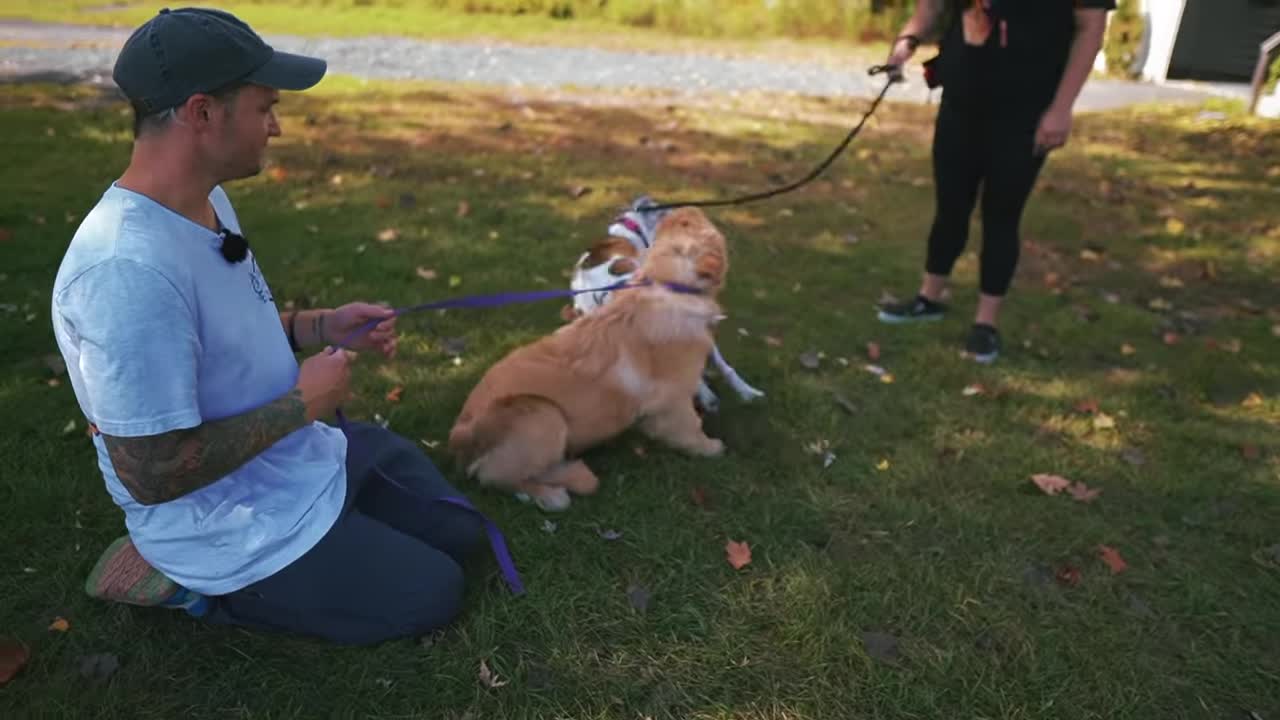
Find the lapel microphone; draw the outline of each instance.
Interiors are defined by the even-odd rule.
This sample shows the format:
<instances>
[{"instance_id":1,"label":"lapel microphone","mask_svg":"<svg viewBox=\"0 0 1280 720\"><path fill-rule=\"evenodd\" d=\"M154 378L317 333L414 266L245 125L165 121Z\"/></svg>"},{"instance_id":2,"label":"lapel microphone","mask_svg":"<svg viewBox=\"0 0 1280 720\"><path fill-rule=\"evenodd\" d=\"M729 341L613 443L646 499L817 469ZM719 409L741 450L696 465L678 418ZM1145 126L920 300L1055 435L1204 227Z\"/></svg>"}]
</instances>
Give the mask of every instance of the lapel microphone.
<instances>
[{"instance_id":1,"label":"lapel microphone","mask_svg":"<svg viewBox=\"0 0 1280 720\"><path fill-rule=\"evenodd\" d=\"M239 263L247 257L248 243L245 237L228 229L224 228L218 233L223 242L220 247L220 251L225 260L233 264Z\"/></svg>"}]
</instances>

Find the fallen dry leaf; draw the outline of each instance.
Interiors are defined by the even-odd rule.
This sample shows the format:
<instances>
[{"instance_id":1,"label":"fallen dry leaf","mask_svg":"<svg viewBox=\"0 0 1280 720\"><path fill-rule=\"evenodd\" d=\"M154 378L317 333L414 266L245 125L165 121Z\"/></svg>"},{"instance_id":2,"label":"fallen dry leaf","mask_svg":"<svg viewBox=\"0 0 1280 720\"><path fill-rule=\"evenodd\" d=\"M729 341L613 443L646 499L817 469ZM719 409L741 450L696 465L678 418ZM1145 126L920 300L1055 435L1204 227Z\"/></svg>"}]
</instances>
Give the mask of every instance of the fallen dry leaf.
<instances>
[{"instance_id":1,"label":"fallen dry leaf","mask_svg":"<svg viewBox=\"0 0 1280 720\"><path fill-rule=\"evenodd\" d=\"M1263 403L1263 398L1256 392L1252 392L1241 401L1242 406L1247 408L1260 407Z\"/></svg>"},{"instance_id":2,"label":"fallen dry leaf","mask_svg":"<svg viewBox=\"0 0 1280 720\"><path fill-rule=\"evenodd\" d=\"M491 689L495 689L507 685L509 681L501 680L497 674L488 667L486 661L482 659L479 667L478 678L481 684Z\"/></svg>"},{"instance_id":3,"label":"fallen dry leaf","mask_svg":"<svg viewBox=\"0 0 1280 720\"><path fill-rule=\"evenodd\" d=\"M1146 460L1145 455L1140 449L1131 448L1123 451L1122 450L1121 457L1132 465L1137 466L1144 465Z\"/></svg>"},{"instance_id":4,"label":"fallen dry leaf","mask_svg":"<svg viewBox=\"0 0 1280 720\"><path fill-rule=\"evenodd\" d=\"M626 591L626 595L630 606L636 610L643 612L647 610L651 596L650 590L638 584L631 584Z\"/></svg>"},{"instance_id":5,"label":"fallen dry leaf","mask_svg":"<svg viewBox=\"0 0 1280 720\"><path fill-rule=\"evenodd\" d=\"M470 204L466 201L460 201L457 207L456 216L460 218L466 217L470 212Z\"/></svg>"},{"instance_id":6,"label":"fallen dry leaf","mask_svg":"<svg viewBox=\"0 0 1280 720\"><path fill-rule=\"evenodd\" d=\"M282 182L287 179L288 173L286 169L277 165L268 169L267 174L270 179L276 182Z\"/></svg>"},{"instance_id":7,"label":"fallen dry leaf","mask_svg":"<svg viewBox=\"0 0 1280 720\"><path fill-rule=\"evenodd\" d=\"M12 231L5 228L0 228L0 242L6 242L12 239L13 235Z\"/></svg>"},{"instance_id":8,"label":"fallen dry leaf","mask_svg":"<svg viewBox=\"0 0 1280 720\"><path fill-rule=\"evenodd\" d=\"M1127 564L1115 549L1105 545L1099 545L1098 550L1103 561L1110 567L1112 574L1119 574L1128 568Z\"/></svg>"},{"instance_id":9,"label":"fallen dry leaf","mask_svg":"<svg viewBox=\"0 0 1280 720\"><path fill-rule=\"evenodd\" d=\"M1178 278L1170 276L1162 276L1159 281L1161 287L1172 289L1179 289L1185 286L1182 280Z\"/></svg>"},{"instance_id":10,"label":"fallen dry leaf","mask_svg":"<svg viewBox=\"0 0 1280 720\"><path fill-rule=\"evenodd\" d=\"M416 270L416 273L419 278L426 280L433 280L437 279L438 275L437 271L419 266Z\"/></svg>"},{"instance_id":11,"label":"fallen dry leaf","mask_svg":"<svg viewBox=\"0 0 1280 720\"><path fill-rule=\"evenodd\" d=\"M875 466L878 471L887 471L890 467L890 462L886 459L881 459Z\"/></svg>"},{"instance_id":12,"label":"fallen dry leaf","mask_svg":"<svg viewBox=\"0 0 1280 720\"><path fill-rule=\"evenodd\" d=\"M391 242L399 238L399 231L395 228L385 228L376 235L377 240L382 243Z\"/></svg>"},{"instance_id":13,"label":"fallen dry leaf","mask_svg":"<svg viewBox=\"0 0 1280 720\"><path fill-rule=\"evenodd\" d=\"M821 362L821 358L819 353L813 351L809 351L799 355L799 361L802 367L811 370L817 370L820 366Z\"/></svg>"},{"instance_id":14,"label":"fallen dry leaf","mask_svg":"<svg viewBox=\"0 0 1280 720\"><path fill-rule=\"evenodd\" d=\"M386 394L386 401L396 403L400 401L403 390L403 386L396 386Z\"/></svg>"},{"instance_id":15,"label":"fallen dry leaf","mask_svg":"<svg viewBox=\"0 0 1280 720\"><path fill-rule=\"evenodd\" d=\"M1185 229L1185 224L1179 219L1171 217L1166 221L1165 228L1167 233L1171 235L1179 235L1183 233Z\"/></svg>"},{"instance_id":16,"label":"fallen dry leaf","mask_svg":"<svg viewBox=\"0 0 1280 720\"><path fill-rule=\"evenodd\" d=\"M895 662L899 656L899 639L890 634L878 632L863 632L864 648L870 658L883 662Z\"/></svg>"},{"instance_id":17,"label":"fallen dry leaf","mask_svg":"<svg viewBox=\"0 0 1280 720\"><path fill-rule=\"evenodd\" d=\"M856 415L858 412L858 408L854 403L844 396L836 392L833 396L835 403L843 410L850 415Z\"/></svg>"},{"instance_id":18,"label":"fallen dry leaf","mask_svg":"<svg viewBox=\"0 0 1280 720\"><path fill-rule=\"evenodd\" d=\"M1181 337L1177 332L1168 331L1163 334L1162 339L1165 345L1172 346L1177 344L1181 341Z\"/></svg>"},{"instance_id":19,"label":"fallen dry leaf","mask_svg":"<svg viewBox=\"0 0 1280 720\"><path fill-rule=\"evenodd\" d=\"M1094 428L1099 430L1110 429L1114 429L1116 425L1114 418L1107 414L1099 412L1094 418L1093 423Z\"/></svg>"},{"instance_id":20,"label":"fallen dry leaf","mask_svg":"<svg viewBox=\"0 0 1280 720\"><path fill-rule=\"evenodd\" d=\"M80 673L83 677L99 681L104 681L110 678L120 666L119 658L115 654L107 653L99 653L78 658L79 668Z\"/></svg>"},{"instance_id":21,"label":"fallen dry leaf","mask_svg":"<svg viewBox=\"0 0 1280 720\"><path fill-rule=\"evenodd\" d=\"M868 342L866 347L868 359L874 362L878 361L881 356L881 349L878 343L874 342Z\"/></svg>"},{"instance_id":22,"label":"fallen dry leaf","mask_svg":"<svg viewBox=\"0 0 1280 720\"><path fill-rule=\"evenodd\" d=\"M592 192L592 188L588 186L574 186L570 192L571 196L575 198L580 198L589 193Z\"/></svg>"},{"instance_id":23,"label":"fallen dry leaf","mask_svg":"<svg viewBox=\"0 0 1280 720\"><path fill-rule=\"evenodd\" d=\"M389 197L385 196L378 196L375 201L375 205L380 209L387 209L391 207L392 201Z\"/></svg>"},{"instance_id":24,"label":"fallen dry leaf","mask_svg":"<svg viewBox=\"0 0 1280 720\"><path fill-rule=\"evenodd\" d=\"M1068 587L1075 587L1080 584L1082 577L1082 573L1080 569L1072 565L1068 564L1056 570L1055 577L1058 582Z\"/></svg>"},{"instance_id":25,"label":"fallen dry leaf","mask_svg":"<svg viewBox=\"0 0 1280 720\"><path fill-rule=\"evenodd\" d=\"M765 335L764 340L767 345L771 347L780 347L783 345L783 341L777 337Z\"/></svg>"},{"instance_id":26,"label":"fallen dry leaf","mask_svg":"<svg viewBox=\"0 0 1280 720\"><path fill-rule=\"evenodd\" d=\"M1128 356L1132 355L1136 353L1136 348L1128 343L1123 343L1120 350L1122 355Z\"/></svg>"},{"instance_id":27,"label":"fallen dry leaf","mask_svg":"<svg viewBox=\"0 0 1280 720\"><path fill-rule=\"evenodd\" d=\"M980 384L972 384L965 387L962 392L963 396L970 397L980 395L985 392L984 386Z\"/></svg>"},{"instance_id":28,"label":"fallen dry leaf","mask_svg":"<svg viewBox=\"0 0 1280 720\"><path fill-rule=\"evenodd\" d=\"M751 551L749 545L745 542L740 542L729 540L725 547L727 559L730 565L735 569L740 570L752 561Z\"/></svg>"},{"instance_id":29,"label":"fallen dry leaf","mask_svg":"<svg viewBox=\"0 0 1280 720\"><path fill-rule=\"evenodd\" d=\"M1088 399L1077 402L1074 407L1076 412L1083 414L1093 415L1099 412L1099 402L1095 399Z\"/></svg>"},{"instance_id":30,"label":"fallen dry leaf","mask_svg":"<svg viewBox=\"0 0 1280 720\"><path fill-rule=\"evenodd\" d=\"M1084 483L1077 481L1068 488L1068 492L1076 501L1090 503L1097 499L1101 493L1101 489L1091 489Z\"/></svg>"},{"instance_id":31,"label":"fallen dry leaf","mask_svg":"<svg viewBox=\"0 0 1280 720\"><path fill-rule=\"evenodd\" d=\"M707 491L702 486L695 486L691 491L691 500L695 506L706 509L709 504L709 497Z\"/></svg>"},{"instance_id":32,"label":"fallen dry leaf","mask_svg":"<svg viewBox=\"0 0 1280 720\"><path fill-rule=\"evenodd\" d=\"M57 617L50 625L48 629L51 631L63 632L67 632L70 626L69 621L61 617Z\"/></svg>"},{"instance_id":33,"label":"fallen dry leaf","mask_svg":"<svg viewBox=\"0 0 1280 720\"><path fill-rule=\"evenodd\" d=\"M29 658L29 651L26 646L14 640L6 638L0 640L0 687L5 686L11 679L17 675L26 664Z\"/></svg>"},{"instance_id":34,"label":"fallen dry leaf","mask_svg":"<svg viewBox=\"0 0 1280 720\"><path fill-rule=\"evenodd\" d=\"M1071 482L1065 478L1057 475L1047 474L1036 474L1031 477L1034 484L1044 493L1048 495L1055 495L1071 486Z\"/></svg>"},{"instance_id":35,"label":"fallen dry leaf","mask_svg":"<svg viewBox=\"0 0 1280 720\"><path fill-rule=\"evenodd\" d=\"M1257 460L1260 456L1260 450L1257 445L1247 444L1241 447L1242 456L1247 460Z\"/></svg>"}]
</instances>

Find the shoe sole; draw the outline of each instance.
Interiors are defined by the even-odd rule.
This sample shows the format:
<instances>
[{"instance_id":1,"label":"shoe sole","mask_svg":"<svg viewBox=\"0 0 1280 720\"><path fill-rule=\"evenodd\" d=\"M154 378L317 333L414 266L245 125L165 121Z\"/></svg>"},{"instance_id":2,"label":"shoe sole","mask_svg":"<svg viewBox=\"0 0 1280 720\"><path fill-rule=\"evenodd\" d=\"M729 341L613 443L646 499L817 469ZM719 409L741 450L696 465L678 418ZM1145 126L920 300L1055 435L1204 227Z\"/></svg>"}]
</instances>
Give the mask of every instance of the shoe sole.
<instances>
[{"instance_id":1,"label":"shoe sole","mask_svg":"<svg viewBox=\"0 0 1280 720\"><path fill-rule=\"evenodd\" d=\"M899 325L926 322L936 322L943 319L943 315L931 315L912 317L896 316L880 311L877 318L884 323L894 325Z\"/></svg>"},{"instance_id":2,"label":"shoe sole","mask_svg":"<svg viewBox=\"0 0 1280 720\"><path fill-rule=\"evenodd\" d=\"M987 354L977 354L969 353L973 360L978 363L986 365L994 362L999 356L999 351Z\"/></svg>"}]
</instances>

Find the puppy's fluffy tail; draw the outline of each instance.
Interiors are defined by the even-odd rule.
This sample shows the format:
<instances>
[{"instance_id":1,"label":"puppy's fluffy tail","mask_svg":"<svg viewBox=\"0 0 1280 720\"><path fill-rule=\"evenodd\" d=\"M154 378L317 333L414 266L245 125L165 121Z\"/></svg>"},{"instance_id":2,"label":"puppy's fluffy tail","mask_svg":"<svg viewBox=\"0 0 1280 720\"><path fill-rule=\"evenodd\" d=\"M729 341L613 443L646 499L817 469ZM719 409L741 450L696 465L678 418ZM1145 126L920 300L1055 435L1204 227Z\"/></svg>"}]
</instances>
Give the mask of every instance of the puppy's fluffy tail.
<instances>
[{"instance_id":1,"label":"puppy's fluffy tail","mask_svg":"<svg viewBox=\"0 0 1280 720\"><path fill-rule=\"evenodd\" d=\"M543 397L532 395L517 395L500 398L487 408L483 414L475 417L465 415L459 418L449 436L449 447L469 475L484 484L512 489L529 479L539 477L564 459L568 436L567 420L558 405Z\"/></svg>"}]
</instances>

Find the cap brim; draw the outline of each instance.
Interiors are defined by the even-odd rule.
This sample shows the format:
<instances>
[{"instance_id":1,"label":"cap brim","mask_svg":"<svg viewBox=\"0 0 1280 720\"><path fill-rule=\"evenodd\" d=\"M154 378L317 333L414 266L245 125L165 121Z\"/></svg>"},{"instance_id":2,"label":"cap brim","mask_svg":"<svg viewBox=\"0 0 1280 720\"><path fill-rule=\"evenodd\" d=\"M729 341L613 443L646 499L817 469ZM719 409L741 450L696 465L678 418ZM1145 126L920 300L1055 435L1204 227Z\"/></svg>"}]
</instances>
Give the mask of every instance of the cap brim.
<instances>
[{"instance_id":1,"label":"cap brim","mask_svg":"<svg viewBox=\"0 0 1280 720\"><path fill-rule=\"evenodd\" d=\"M270 60L247 77L246 81L279 90L298 91L309 89L319 83L327 71L327 62L321 59L276 51Z\"/></svg>"}]
</instances>

